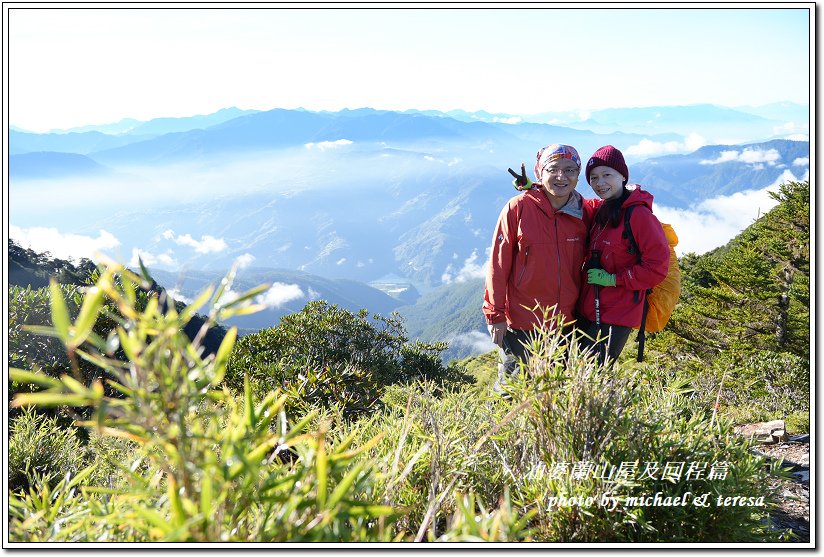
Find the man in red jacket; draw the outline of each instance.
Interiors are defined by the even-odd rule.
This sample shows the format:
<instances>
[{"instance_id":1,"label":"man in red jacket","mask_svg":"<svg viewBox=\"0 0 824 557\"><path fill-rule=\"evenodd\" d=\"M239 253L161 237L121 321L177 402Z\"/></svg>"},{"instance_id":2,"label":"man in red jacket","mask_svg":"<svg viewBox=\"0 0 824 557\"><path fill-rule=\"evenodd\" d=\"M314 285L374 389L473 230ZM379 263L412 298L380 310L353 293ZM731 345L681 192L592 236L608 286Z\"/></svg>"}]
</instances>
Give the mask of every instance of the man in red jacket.
<instances>
[{"instance_id":1,"label":"man in red jacket","mask_svg":"<svg viewBox=\"0 0 824 557\"><path fill-rule=\"evenodd\" d=\"M575 308L582 282L581 271L585 256L588 230L593 210L592 205L576 191L581 165L581 160L576 150L568 145L553 144L538 150L535 174L538 184L509 200L499 216L493 237L490 263L486 276L483 310L492 340L501 348L501 361L494 390L500 392L502 383L516 370L518 360L526 361L530 332L537 328L553 328L557 326L557 319L544 320L545 313L562 318L564 323L573 321Z\"/></svg>"}]
</instances>

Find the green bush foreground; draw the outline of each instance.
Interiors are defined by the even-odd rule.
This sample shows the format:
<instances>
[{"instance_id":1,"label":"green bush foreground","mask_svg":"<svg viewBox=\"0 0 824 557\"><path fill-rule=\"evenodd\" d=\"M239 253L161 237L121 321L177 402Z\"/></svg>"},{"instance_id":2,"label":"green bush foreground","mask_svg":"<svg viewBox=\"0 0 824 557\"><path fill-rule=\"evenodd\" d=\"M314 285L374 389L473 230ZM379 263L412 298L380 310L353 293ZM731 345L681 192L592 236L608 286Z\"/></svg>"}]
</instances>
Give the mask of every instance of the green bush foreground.
<instances>
[{"instance_id":1,"label":"green bush foreground","mask_svg":"<svg viewBox=\"0 0 824 557\"><path fill-rule=\"evenodd\" d=\"M506 397L489 397L485 385L461 384L456 373L421 374L420 353L412 369L403 349L364 351L385 364L385 373L368 366L345 391L380 396L379 411L364 413L329 390L322 405L307 404L307 390L256 386L242 368L226 369L244 350L235 350L236 330L230 329L216 353L204 356L198 344L180 331L208 301L208 323L214 324L236 314L255 310L250 304L261 288L226 303L223 296L231 277L215 292L208 290L182 311L162 311L152 300L137 310L135 294L145 278L112 264L87 291L73 320L59 287L51 285L51 326L35 329L60 340L67 349L74 372L56 378L41 372L11 368L10 380L33 391L19 390L12 402L14 408L84 408L76 425L88 431L91 457L20 465L27 479L9 494L11 542L367 542L386 541L699 542L750 542L783 540L768 528L774 498L767 480L783 472L751 453L749 442L734 435L730 421L707 413L685 390L665 383L655 366L619 366L614 371L597 366L568 339L553 333L535 342L533 362L511 383ZM57 425L22 411L11 442L21 448L33 434L76 449L70 435L56 434ZM105 339L93 331L104 302L118 308L115 325ZM79 360L103 371L90 382L83 381ZM365 363L327 360L330 369ZM737 496L756 506L722 504Z\"/></svg>"}]
</instances>

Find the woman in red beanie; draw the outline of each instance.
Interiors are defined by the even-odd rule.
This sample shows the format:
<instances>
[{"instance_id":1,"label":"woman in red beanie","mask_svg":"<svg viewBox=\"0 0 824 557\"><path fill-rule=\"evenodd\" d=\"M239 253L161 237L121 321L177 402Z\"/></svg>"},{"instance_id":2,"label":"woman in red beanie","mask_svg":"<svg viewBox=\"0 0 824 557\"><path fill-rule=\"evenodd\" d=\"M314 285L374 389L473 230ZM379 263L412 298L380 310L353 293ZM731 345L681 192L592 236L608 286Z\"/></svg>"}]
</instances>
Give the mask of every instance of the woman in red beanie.
<instances>
[{"instance_id":1,"label":"woman in red beanie","mask_svg":"<svg viewBox=\"0 0 824 557\"><path fill-rule=\"evenodd\" d=\"M585 171L587 181L601 201L591 225L587 251L586 275L577 306L579 317L578 328L587 334L580 343L594 350L601 363L614 362L623 350L632 329L640 326L647 289L654 287L666 277L669 264L669 248L662 226L652 212L653 196L638 185L627 186L629 171L621 152L610 144L598 149L588 161ZM640 256L625 231L624 214L631 206L630 225Z\"/></svg>"}]
</instances>

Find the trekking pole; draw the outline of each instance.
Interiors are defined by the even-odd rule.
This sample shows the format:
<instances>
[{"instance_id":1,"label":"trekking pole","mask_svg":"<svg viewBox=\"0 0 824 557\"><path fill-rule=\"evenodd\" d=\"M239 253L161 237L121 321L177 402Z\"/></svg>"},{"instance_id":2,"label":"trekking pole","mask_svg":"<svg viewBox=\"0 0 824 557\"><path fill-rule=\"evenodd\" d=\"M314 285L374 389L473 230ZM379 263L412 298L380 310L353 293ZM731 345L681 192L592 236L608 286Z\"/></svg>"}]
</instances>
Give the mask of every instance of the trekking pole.
<instances>
[{"instance_id":1,"label":"trekking pole","mask_svg":"<svg viewBox=\"0 0 824 557\"><path fill-rule=\"evenodd\" d=\"M600 259L600 250L592 250L590 259L587 264L587 269L601 269L602 267ZM600 285L594 285L595 301L595 309L596 325L600 326L601 322L600 315Z\"/></svg>"},{"instance_id":2,"label":"trekking pole","mask_svg":"<svg viewBox=\"0 0 824 557\"><path fill-rule=\"evenodd\" d=\"M522 163L521 168L521 175L519 175L514 171L510 168L508 168L508 172L514 177L519 187L522 188L526 186L528 182L525 171L525 165L526 164Z\"/></svg>"}]
</instances>

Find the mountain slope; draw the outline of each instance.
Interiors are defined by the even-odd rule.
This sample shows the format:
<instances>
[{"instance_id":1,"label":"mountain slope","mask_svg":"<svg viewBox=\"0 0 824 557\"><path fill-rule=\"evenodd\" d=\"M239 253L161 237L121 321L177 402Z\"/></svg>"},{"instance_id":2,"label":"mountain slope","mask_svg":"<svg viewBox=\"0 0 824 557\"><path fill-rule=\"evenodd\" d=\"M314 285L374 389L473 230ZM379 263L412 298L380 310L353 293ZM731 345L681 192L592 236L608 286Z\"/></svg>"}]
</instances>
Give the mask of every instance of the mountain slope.
<instances>
[{"instance_id":1,"label":"mountain slope","mask_svg":"<svg viewBox=\"0 0 824 557\"><path fill-rule=\"evenodd\" d=\"M110 169L83 155L71 153L49 152L33 152L24 154L10 155L9 160L9 176L18 179L40 179L82 176L99 176L111 173Z\"/></svg>"},{"instance_id":2,"label":"mountain slope","mask_svg":"<svg viewBox=\"0 0 824 557\"><path fill-rule=\"evenodd\" d=\"M346 279L329 279L303 272L283 269L249 268L239 270L230 290L238 294L264 284L272 286L261 303L270 305L266 310L250 315L235 317L226 322L225 326L237 326L243 335L277 325L282 316L300 311L310 301L321 299L353 312L366 308L372 313L387 316L399 306L401 302L366 284ZM150 272L155 280L180 300L190 299L210 285L217 287L223 276L216 272L190 271L180 274L153 268Z\"/></svg>"},{"instance_id":3,"label":"mountain slope","mask_svg":"<svg viewBox=\"0 0 824 557\"><path fill-rule=\"evenodd\" d=\"M87 155L92 152L121 147L131 143L148 139L148 136L109 135L98 131L38 134L34 133L10 130L9 135L9 154L14 155L46 151Z\"/></svg>"}]
</instances>

